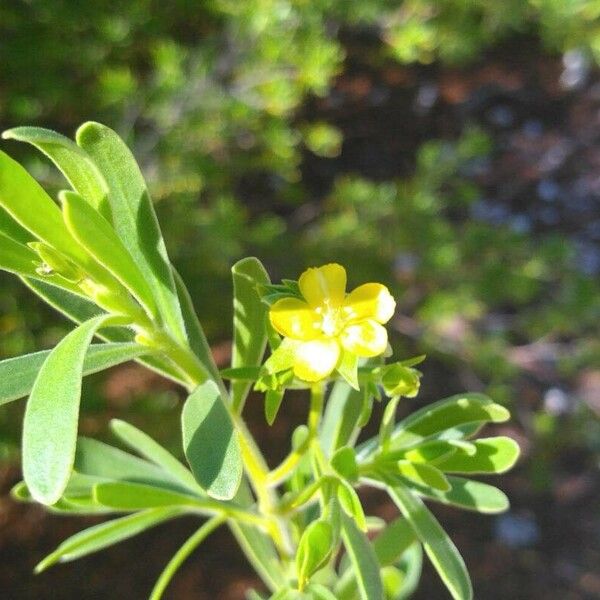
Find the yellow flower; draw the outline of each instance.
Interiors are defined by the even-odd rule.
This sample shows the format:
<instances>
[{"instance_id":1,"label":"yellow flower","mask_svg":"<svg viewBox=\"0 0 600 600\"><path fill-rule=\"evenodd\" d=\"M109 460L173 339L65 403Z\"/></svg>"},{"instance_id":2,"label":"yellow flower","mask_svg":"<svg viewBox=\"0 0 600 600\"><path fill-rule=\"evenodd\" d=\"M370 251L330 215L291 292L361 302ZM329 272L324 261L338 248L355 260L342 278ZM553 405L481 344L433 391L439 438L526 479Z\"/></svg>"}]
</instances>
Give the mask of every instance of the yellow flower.
<instances>
[{"instance_id":1,"label":"yellow flower","mask_svg":"<svg viewBox=\"0 0 600 600\"><path fill-rule=\"evenodd\" d=\"M307 382L317 382L327 377L348 357L373 357L383 354L387 347L387 331L382 325L388 322L394 314L395 301L386 287L376 283L367 283L346 294L346 270L338 264L329 264L318 268L310 268L301 275L298 282L304 300L293 298L280 299L271 306L269 314L270 321L275 330L284 337L295 342L293 368L295 376Z\"/></svg>"}]
</instances>

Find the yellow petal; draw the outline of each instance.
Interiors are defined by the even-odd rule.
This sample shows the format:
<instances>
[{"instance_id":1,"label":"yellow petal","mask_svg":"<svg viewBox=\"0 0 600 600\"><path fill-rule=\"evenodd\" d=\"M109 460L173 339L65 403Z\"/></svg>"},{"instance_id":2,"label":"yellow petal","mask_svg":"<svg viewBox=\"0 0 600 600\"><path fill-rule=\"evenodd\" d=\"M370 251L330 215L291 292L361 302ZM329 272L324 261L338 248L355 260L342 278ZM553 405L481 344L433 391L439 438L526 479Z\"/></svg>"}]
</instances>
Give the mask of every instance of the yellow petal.
<instances>
[{"instance_id":1,"label":"yellow petal","mask_svg":"<svg viewBox=\"0 0 600 600\"><path fill-rule=\"evenodd\" d=\"M294 373L298 378L308 382L314 382L322 380L332 373L338 362L340 355L340 348L338 343L334 340L315 340L306 342L300 345L296 351L294 366Z\"/></svg>"},{"instance_id":2,"label":"yellow petal","mask_svg":"<svg viewBox=\"0 0 600 600\"><path fill-rule=\"evenodd\" d=\"M367 283L356 288L348 295L344 303L344 317L350 320L373 319L378 322L383 324L390 320L394 313L396 305L395 301L386 286L376 283Z\"/></svg>"},{"instance_id":3,"label":"yellow petal","mask_svg":"<svg viewBox=\"0 0 600 600\"><path fill-rule=\"evenodd\" d=\"M302 295L311 307L316 308L328 301L330 306L335 307L341 306L345 297L346 281L346 270L339 264L332 263L316 268L309 268L301 275L298 282Z\"/></svg>"},{"instance_id":4,"label":"yellow petal","mask_svg":"<svg viewBox=\"0 0 600 600\"><path fill-rule=\"evenodd\" d=\"M304 302L298 299L292 298L284 298L274 303L271 307L269 313L270 322L276 331L285 337L300 340L310 340L316 338L320 333L320 316Z\"/></svg>"},{"instance_id":5,"label":"yellow petal","mask_svg":"<svg viewBox=\"0 0 600 600\"><path fill-rule=\"evenodd\" d=\"M351 353L361 357L373 357L384 353L387 347L387 332L385 328L374 320L365 320L361 322L346 326L339 337L343 348Z\"/></svg>"}]
</instances>

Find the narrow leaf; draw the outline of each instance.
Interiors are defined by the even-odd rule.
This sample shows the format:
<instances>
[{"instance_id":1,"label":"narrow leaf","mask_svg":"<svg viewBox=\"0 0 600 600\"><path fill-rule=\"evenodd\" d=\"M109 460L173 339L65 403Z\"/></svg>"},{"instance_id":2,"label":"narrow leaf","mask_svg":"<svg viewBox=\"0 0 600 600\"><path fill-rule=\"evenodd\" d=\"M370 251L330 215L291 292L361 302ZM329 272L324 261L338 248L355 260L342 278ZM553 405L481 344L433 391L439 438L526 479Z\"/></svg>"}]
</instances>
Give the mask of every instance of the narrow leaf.
<instances>
[{"instance_id":1,"label":"narrow leaf","mask_svg":"<svg viewBox=\"0 0 600 600\"><path fill-rule=\"evenodd\" d=\"M143 484L124 482L107 482L94 485L94 499L101 505L119 510L134 511L150 508L173 506L195 506L214 510L215 503L211 500L207 502L190 494L182 493L166 489Z\"/></svg>"},{"instance_id":2,"label":"narrow leaf","mask_svg":"<svg viewBox=\"0 0 600 600\"><path fill-rule=\"evenodd\" d=\"M344 381L338 381L334 385L327 402L324 416L321 424L319 436L326 456L332 456L338 448L348 445L353 445L358 434L358 423L362 410L362 393L354 390Z\"/></svg>"},{"instance_id":3,"label":"narrow leaf","mask_svg":"<svg viewBox=\"0 0 600 600\"><path fill-rule=\"evenodd\" d=\"M374 551L373 547L364 533L357 528L353 521L342 512L341 526L342 524L342 536L344 544L354 570L360 594L361 600L383 600L384 596L378 561Z\"/></svg>"},{"instance_id":4,"label":"narrow leaf","mask_svg":"<svg viewBox=\"0 0 600 600\"><path fill-rule=\"evenodd\" d=\"M242 473L242 464L239 440L227 408L222 400L217 385L210 380L201 385L188 397L182 412L182 421L184 452L197 482L213 498L229 500L235 495L240 484Z\"/></svg>"},{"instance_id":5,"label":"narrow leaf","mask_svg":"<svg viewBox=\"0 0 600 600\"><path fill-rule=\"evenodd\" d=\"M77 144L85 150L94 162L103 176L108 186L109 196L116 232L133 258L154 293L160 313L166 325L173 335L182 342L186 340L185 329L171 268L158 222L141 172L132 154L123 141L114 131L98 123L88 122L80 127L76 135Z\"/></svg>"},{"instance_id":6,"label":"narrow leaf","mask_svg":"<svg viewBox=\"0 0 600 600\"><path fill-rule=\"evenodd\" d=\"M434 516L429 511L421 499L402 486L396 486L388 488L390 496L404 516L411 524L417 536L422 543L429 558L446 586L455 600L471 600L473 596L471 582L463 560L455 546Z\"/></svg>"},{"instance_id":7,"label":"narrow leaf","mask_svg":"<svg viewBox=\"0 0 600 600\"><path fill-rule=\"evenodd\" d=\"M0 361L0 405L24 397L30 393L38 373L51 351L44 351ZM91 345L85 355L82 376L95 373L138 357L149 352L149 349L134 343L109 343Z\"/></svg>"},{"instance_id":8,"label":"narrow leaf","mask_svg":"<svg viewBox=\"0 0 600 600\"><path fill-rule=\"evenodd\" d=\"M268 424L271 425L273 424L277 415L283 399L284 395L284 391L280 390L267 390L265 397L265 417Z\"/></svg>"},{"instance_id":9,"label":"narrow leaf","mask_svg":"<svg viewBox=\"0 0 600 600\"><path fill-rule=\"evenodd\" d=\"M81 388L85 355L95 333L107 320L107 316L100 316L86 322L70 333L50 352L39 372L27 404L23 428L23 472L25 481L33 497L42 504L52 504L60 498L67 484L75 456Z\"/></svg>"},{"instance_id":10,"label":"narrow leaf","mask_svg":"<svg viewBox=\"0 0 600 600\"><path fill-rule=\"evenodd\" d=\"M238 262L233 266L232 271L234 294L234 331L231 368L260 366L267 342L265 323L267 315L267 307L261 300L257 290L258 286L270 283L269 277L264 267L257 258L249 257ZM241 412L245 401L251 387L251 383L240 381L233 381L231 385L232 406L237 412Z\"/></svg>"},{"instance_id":11,"label":"narrow leaf","mask_svg":"<svg viewBox=\"0 0 600 600\"><path fill-rule=\"evenodd\" d=\"M18 127L6 131L1 135L5 139L11 139L30 143L51 159L60 170L76 192L77 192L99 212L106 218L110 220L110 206L107 199L108 193L107 185L99 171L87 153L78 146L70 139L51 130L35 127Z\"/></svg>"},{"instance_id":12,"label":"narrow leaf","mask_svg":"<svg viewBox=\"0 0 600 600\"><path fill-rule=\"evenodd\" d=\"M214 361L211 350L201 325L199 321L189 292L182 279L174 268L173 273L178 296L181 307L189 344L191 348L202 363L215 382L225 391L218 369Z\"/></svg>"},{"instance_id":13,"label":"narrow leaf","mask_svg":"<svg viewBox=\"0 0 600 600\"><path fill-rule=\"evenodd\" d=\"M130 254L107 220L79 195L73 192L62 192L61 197L66 225L72 235L96 260L110 271L138 300L146 309L151 316L156 316L156 307L151 288Z\"/></svg>"},{"instance_id":14,"label":"narrow leaf","mask_svg":"<svg viewBox=\"0 0 600 600\"><path fill-rule=\"evenodd\" d=\"M147 459L161 468L172 477L178 481L184 486L197 494L200 490L191 472L178 460L164 448L149 436L145 433L132 425L121 420L113 419L111 422L111 429L124 443Z\"/></svg>"},{"instance_id":15,"label":"narrow leaf","mask_svg":"<svg viewBox=\"0 0 600 600\"><path fill-rule=\"evenodd\" d=\"M75 472L69 482L67 490L74 493L78 489L82 491L89 491L96 483L104 481L120 481L145 484L177 491L182 491L181 487L175 478L157 466L129 453L99 441L81 436L78 440L74 465Z\"/></svg>"},{"instance_id":16,"label":"narrow leaf","mask_svg":"<svg viewBox=\"0 0 600 600\"><path fill-rule=\"evenodd\" d=\"M445 492L431 488L418 486L415 489L420 495L443 504L450 505L460 508L486 514L496 514L506 511L509 507L509 501L505 493L493 486L480 482L453 476L447 476L451 489Z\"/></svg>"},{"instance_id":17,"label":"narrow leaf","mask_svg":"<svg viewBox=\"0 0 600 600\"><path fill-rule=\"evenodd\" d=\"M58 548L37 565L35 569L36 573L40 573L57 562L67 562L72 561L120 542L142 532L147 529L181 514L180 510L172 508L158 508L126 516L93 526L74 535L58 546Z\"/></svg>"},{"instance_id":18,"label":"narrow leaf","mask_svg":"<svg viewBox=\"0 0 600 600\"><path fill-rule=\"evenodd\" d=\"M450 485L443 473L431 465L423 463L414 463L400 459L397 464L397 468L400 475L412 482L421 485L427 486L440 491L449 491Z\"/></svg>"}]
</instances>

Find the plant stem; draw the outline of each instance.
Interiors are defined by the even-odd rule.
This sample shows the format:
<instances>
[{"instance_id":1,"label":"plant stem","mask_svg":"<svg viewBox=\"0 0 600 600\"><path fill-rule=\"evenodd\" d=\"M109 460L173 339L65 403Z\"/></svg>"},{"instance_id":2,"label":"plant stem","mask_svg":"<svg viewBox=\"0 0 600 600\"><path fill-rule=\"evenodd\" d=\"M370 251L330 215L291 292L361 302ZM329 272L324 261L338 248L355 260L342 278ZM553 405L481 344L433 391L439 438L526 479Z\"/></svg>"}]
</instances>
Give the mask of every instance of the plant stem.
<instances>
[{"instance_id":1,"label":"plant stem","mask_svg":"<svg viewBox=\"0 0 600 600\"><path fill-rule=\"evenodd\" d=\"M205 523L183 544L167 564L156 583L150 595L150 600L160 600L165 590L173 576L182 564L206 537L226 521L226 516L216 516Z\"/></svg>"},{"instance_id":2,"label":"plant stem","mask_svg":"<svg viewBox=\"0 0 600 600\"><path fill-rule=\"evenodd\" d=\"M311 388L310 404L308 420L308 425L309 433L306 439L301 446L294 450L272 471L267 476L267 485L271 487L277 487L287 479L293 472L296 466L306 453L310 447L312 441L318 434L318 428L320 424L324 400L324 385L318 384Z\"/></svg>"}]
</instances>

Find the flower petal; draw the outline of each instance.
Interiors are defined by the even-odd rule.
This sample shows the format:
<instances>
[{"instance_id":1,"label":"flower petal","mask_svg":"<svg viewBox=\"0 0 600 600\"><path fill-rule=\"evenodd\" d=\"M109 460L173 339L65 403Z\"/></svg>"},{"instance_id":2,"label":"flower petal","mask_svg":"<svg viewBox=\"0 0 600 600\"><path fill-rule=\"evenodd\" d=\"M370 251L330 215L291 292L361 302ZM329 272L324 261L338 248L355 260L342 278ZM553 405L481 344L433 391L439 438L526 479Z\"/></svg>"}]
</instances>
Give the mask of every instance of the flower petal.
<instances>
[{"instance_id":1,"label":"flower petal","mask_svg":"<svg viewBox=\"0 0 600 600\"><path fill-rule=\"evenodd\" d=\"M270 308L269 313L269 317L271 324L277 332L286 337L299 340L310 340L316 338L320 333L320 326L321 320L318 314L308 306L308 304L296 298L283 298L274 303Z\"/></svg>"},{"instance_id":2,"label":"flower petal","mask_svg":"<svg viewBox=\"0 0 600 600\"><path fill-rule=\"evenodd\" d=\"M344 316L348 319L354 321L362 319L373 319L378 322L383 324L390 320L395 311L396 303L386 286L376 283L367 283L356 288L348 295L344 303Z\"/></svg>"},{"instance_id":3,"label":"flower petal","mask_svg":"<svg viewBox=\"0 0 600 600\"><path fill-rule=\"evenodd\" d=\"M340 264L332 263L316 268L310 268L303 272L298 282L302 295L311 307L316 308L328 301L330 306L335 307L341 306L344 300L346 285L346 271Z\"/></svg>"},{"instance_id":4,"label":"flower petal","mask_svg":"<svg viewBox=\"0 0 600 600\"><path fill-rule=\"evenodd\" d=\"M364 320L362 322L348 325L342 332L340 336L340 341L344 350L361 357L370 357L377 356L384 353L387 347L387 332L385 328L374 320Z\"/></svg>"},{"instance_id":5,"label":"flower petal","mask_svg":"<svg viewBox=\"0 0 600 600\"><path fill-rule=\"evenodd\" d=\"M312 382L320 381L330 375L337 365L340 355L340 347L336 340L315 340L303 343L297 348L294 366L294 372L297 377L305 381Z\"/></svg>"}]
</instances>

